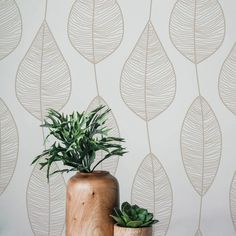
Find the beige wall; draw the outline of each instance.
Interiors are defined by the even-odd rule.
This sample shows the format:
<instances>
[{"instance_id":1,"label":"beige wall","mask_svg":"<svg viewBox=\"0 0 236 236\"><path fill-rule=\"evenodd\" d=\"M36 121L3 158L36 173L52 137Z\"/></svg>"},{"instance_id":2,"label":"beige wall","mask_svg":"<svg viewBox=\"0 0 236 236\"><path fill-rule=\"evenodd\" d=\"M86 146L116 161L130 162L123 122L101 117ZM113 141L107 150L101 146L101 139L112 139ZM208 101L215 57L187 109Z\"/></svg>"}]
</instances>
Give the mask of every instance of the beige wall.
<instances>
[{"instance_id":1,"label":"beige wall","mask_svg":"<svg viewBox=\"0 0 236 236\"><path fill-rule=\"evenodd\" d=\"M235 149L236 131L236 51L233 47L236 41L235 20L236 3L232 0L181 0L175 1L145 0L81 0L75 1L50 0L46 1L28 0L0 0L0 69L1 73L0 100L0 236L15 236L46 235L55 236L64 235L63 226L64 218L65 186L64 179L60 176L53 177L50 185L47 185L44 172L38 171L38 165L34 168L29 164L35 156L42 151L44 131L39 126L49 107L67 112L87 110L100 103L105 103L113 110L108 123L113 129L113 135L120 135L126 139L129 152L124 158L109 161L101 167L108 170L119 179L121 192L121 201L129 200L149 208L161 222L155 226L155 236L182 236L199 235L210 236L235 235L236 221L236 180L233 175L236 169ZM66 174L65 181L71 176Z\"/></svg>"}]
</instances>

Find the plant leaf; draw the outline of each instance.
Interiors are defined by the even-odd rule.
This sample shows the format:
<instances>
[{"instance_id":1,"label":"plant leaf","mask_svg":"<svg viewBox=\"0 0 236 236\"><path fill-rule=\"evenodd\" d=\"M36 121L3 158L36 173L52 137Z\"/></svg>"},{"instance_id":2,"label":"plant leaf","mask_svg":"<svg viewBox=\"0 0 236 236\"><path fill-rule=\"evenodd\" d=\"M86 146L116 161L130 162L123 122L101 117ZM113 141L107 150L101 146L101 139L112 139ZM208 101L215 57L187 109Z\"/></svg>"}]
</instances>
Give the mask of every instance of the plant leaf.
<instances>
[{"instance_id":1,"label":"plant leaf","mask_svg":"<svg viewBox=\"0 0 236 236\"><path fill-rule=\"evenodd\" d=\"M18 155L19 144L19 140L17 127L13 117L10 111L7 106L1 98L0 99L0 195L4 192L8 185L14 173Z\"/></svg>"},{"instance_id":2,"label":"plant leaf","mask_svg":"<svg viewBox=\"0 0 236 236\"><path fill-rule=\"evenodd\" d=\"M203 61L212 55L221 46L225 36L225 20L222 8L220 4L217 0L178 0L175 5L172 11L170 19L170 24L169 28L171 41L179 52L193 63L197 64Z\"/></svg>"},{"instance_id":3,"label":"plant leaf","mask_svg":"<svg viewBox=\"0 0 236 236\"><path fill-rule=\"evenodd\" d=\"M120 88L122 97L127 106L136 114L144 120L147 121L151 120L157 116L169 107L175 97L176 85L176 79L174 69L163 47L151 22L149 21L146 26L124 66L122 71Z\"/></svg>"},{"instance_id":4,"label":"plant leaf","mask_svg":"<svg viewBox=\"0 0 236 236\"><path fill-rule=\"evenodd\" d=\"M156 236L161 236L166 235L168 230L172 212L173 198L171 185L168 177L163 167L157 158L151 153L145 157L138 170L135 177L132 188L132 202L138 205L140 205L144 208L148 209L148 211L153 212L155 219L159 220L158 226L153 225L153 234Z\"/></svg>"},{"instance_id":5,"label":"plant leaf","mask_svg":"<svg viewBox=\"0 0 236 236\"><path fill-rule=\"evenodd\" d=\"M112 215L110 216L117 222L119 226L125 226L125 222L122 220L123 219Z\"/></svg>"},{"instance_id":6,"label":"plant leaf","mask_svg":"<svg viewBox=\"0 0 236 236\"><path fill-rule=\"evenodd\" d=\"M236 91L236 84L235 80L236 76L236 43L235 43L229 54L224 62L222 67L221 70L219 78L219 91L220 97L225 106L235 115L236 115L236 95L235 97Z\"/></svg>"},{"instance_id":7,"label":"plant leaf","mask_svg":"<svg viewBox=\"0 0 236 236\"><path fill-rule=\"evenodd\" d=\"M190 107L187 113L182 126L181 137L181 148L183 161L186 172L188 177L196 192L202 197L208 190L212 184L215 178L219 165L221 157L222 144L221 137L221 132L219 124L217 119L213 111L210 106L204 98L199 96L194 101Z\"/></svg>"},{"instance_id":8,"label":"plant leaf","mask_svg":"<svg viewBox=\"0 0 236 236\"><path fill-rule=\"evenodd\" d=\"M1 21L0 28L0 60L4 58L10 54L18 45L21 39L22 35L22 22L21 15L19 9L15 0L3 0L5 1L0 1L0 23Z\"/></svg>"},{"instance_id":9,"label":"plant leaf","mask_svg":"<svg viewBox=\"0 0 236 236\"><path fill-rule=\"evenodd\" d=\"M27 189L27 206L28 214L32 229L35 236L60 236L64 228L65 210L65 183L63 178L61 174L57 174L51 175L48 183L46 176L47 168L40 170L40 165L41 164L37 163L34 168L30 177ZM51 173L58 170L57 164L52 163L51 168Z\"/></svg>"},{"instance_id":10,"label":"plant leaf","mask_svg":"<svg viewBox=\"0 0 236 236\"><path fill-rule=\"evenodd\" d=\"M236 230L236 172L235 172L231 183L230 190L230 206L231 218L234 226L235 232Z\"/></svg>"},{"instance_id":11,"label":"plant leaf","mask_svg":"<svg viewBox=\"0 0 236 236\"><path fill-rule=\"evenodd\" d=\"M70 72L67 64L57 45L55 40L45 20L41 26L28 51L19 66L16 81L16 94L19 101L26 110L35 117L40 120L43 121L48 112L47 111L50 107L56 110L60 110L67 102L70 96L71 90L71 81Z\"/></svg>"},{"instance_id":12,"label":"plant leaf","mask_svg":"<svg viewBox=\"0 0 236 236\"><path fill-rule=\"evenodd\" d=\"M68 35L72 45L79 53L89 61L94 64L98 63L107 57L115 51L118 47L122 41L124 28L123 23L123 18L121 10L116 0L76 0L73 5L69 16L68 25Z\"/></svg>"},{"instance_id":13,"label":"plant leaf","mask_svg":"<svg viewBox=\"0 0 236 236\"><path fill-rule=\"evenodd\" d=\"M127 223L127 227L136 228L137 228L137 227L142 225L142 221L130 221Z\"/></svg>"},{"instance_id":14,"label":"plant leaf","mask_svg":"<svg viewBox=\"0 0 236 236\"><path fill-rule=\"evenodd\" d=\"M98 169L105 170L109 171L112 175L115 175L119 160L119 157L117 156L112 156L107 159L100 164L99 163ZM111 110L107 115L106 128L110 129L109 134L109 136L118 137L120 137L120 134L116 119L115 119L114 115ZM96 97L95 97L89 105L87 109L87 112L90 112L97 107L101 105L105 105L107 108L108 106L102 97L98 96ZM94 162L94 164L95 164L103 158L105 157L106 153L103 151L98 151L96 154L96 158Z\"/></svg>"}]
</instances>

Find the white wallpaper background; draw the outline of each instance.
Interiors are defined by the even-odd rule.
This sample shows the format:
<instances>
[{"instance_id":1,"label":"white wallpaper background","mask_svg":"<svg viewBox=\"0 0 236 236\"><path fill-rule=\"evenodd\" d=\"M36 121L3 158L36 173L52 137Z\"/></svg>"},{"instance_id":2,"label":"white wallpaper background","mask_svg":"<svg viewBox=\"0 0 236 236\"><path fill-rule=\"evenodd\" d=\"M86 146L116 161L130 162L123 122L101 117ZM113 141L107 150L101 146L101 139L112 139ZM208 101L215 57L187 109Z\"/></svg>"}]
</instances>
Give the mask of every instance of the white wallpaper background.
<instances>
[{"instance_id":1,"label":"white wallpaper background","mask_svg":"<svg viewBox=\"0 0 236 236\"><path fill-rule=\"evenodd\" d=\"M0 70L1 74L0 99L0 236L60 235L63 229L64 189L63 179L58 176L53 179L49 189L42 174L29 165L32 160L43 148L43 132L39 126L45 113L45 108L52 106L65 112L89 110L94 104L104 102L112 109L111 125L115 126L114 133L119 134L127 140L126 145L129 153L117 162L108 163L102 167L107 168L120 180L121 201L128 200L142 204L154 212L160 223L156 225L154 235L183 236L199 235L208 236L236 235L236 182L234 175L236 168L236 95L236 65L234 44L236 40L235 21L236 3L232 0L219 1L213 0L168 0L164 1L158 0L146 1L140 0L118 1L110 0L76 1L54 0L42 1L32 0L0 1ZM64 175L66 181L70 175Z\"/></svg>"}]
</instances>

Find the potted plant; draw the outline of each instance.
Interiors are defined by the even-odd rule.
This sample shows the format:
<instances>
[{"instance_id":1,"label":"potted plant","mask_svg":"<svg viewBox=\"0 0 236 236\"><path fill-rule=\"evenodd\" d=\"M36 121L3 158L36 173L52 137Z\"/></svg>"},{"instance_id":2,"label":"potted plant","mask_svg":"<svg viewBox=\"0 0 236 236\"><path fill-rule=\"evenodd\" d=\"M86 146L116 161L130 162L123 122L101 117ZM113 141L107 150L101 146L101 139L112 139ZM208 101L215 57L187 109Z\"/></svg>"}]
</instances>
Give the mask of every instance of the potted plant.
<instances>
[{"instance_id":1,"label":"potted plant","mask_svg":"<svg viewBox=\"0 0 236 236\"><path fill-rule=\"evenodd\" d=\"M152 225L158 222L158 220L153 219L153 214L147 211L149 210L142 208L136 205L132 205L127 202L124 202L121 207L121 209L117 208L114 208L114 214L110 216L115 220L116 224L114 226L114 236L152 236Z\"/></svg>"},{"instance_id":2,"label":"potted plant","mask_svg":"<svg viewBox=\"0 0 236 236\"><path fill-rule=\"evenodd\" d=\"M59 172L67 172L76 171L77 173L69 179L67 186L66 221L66 236L78 236L98 235L109 236L113 235L113 222L109 215L112 213L114 207L119 206L119 188L118 181L108 171L96 171L95 168L104 160L114 155L121 156L126 153L125 148L120 144L125 140L122 138L108 136L109 130L105 125L106 121L106 115L110 110L100 106L89 113L84 113L74 112L69 115L62 114L52 109L50 109L42 127L46 127L49 131L49 133L45 140L48 140L51 136L55 139L53 144L36 157L32 164L41 159L41 168L47 167L47 178L49 179L50 175ZM50 173L51 163L61 161L67 168ZM96 151L105 151L104 158L95 163Z\"/></svg>"}]
</instances>

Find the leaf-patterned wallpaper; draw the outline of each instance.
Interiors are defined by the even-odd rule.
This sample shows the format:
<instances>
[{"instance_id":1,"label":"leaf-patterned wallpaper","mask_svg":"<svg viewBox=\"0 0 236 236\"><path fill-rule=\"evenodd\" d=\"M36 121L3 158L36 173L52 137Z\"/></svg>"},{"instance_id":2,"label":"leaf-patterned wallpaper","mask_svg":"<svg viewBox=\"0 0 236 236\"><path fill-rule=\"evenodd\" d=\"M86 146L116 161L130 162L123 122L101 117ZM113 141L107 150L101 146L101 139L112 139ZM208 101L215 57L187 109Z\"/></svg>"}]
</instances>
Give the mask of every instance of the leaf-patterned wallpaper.
<instances>
[{"instance_id":1,"label":"leaf-patterned wallpaper","mask_svg":"<svg viewBox=\"0 0 236 236\"><path fill-rule=\"evenodd\" d=\"M160 222L154 228L153 236L209 236L236 235L236 144L236 59L235 44L236 40L235 21L236 2L232 0L147 0L46 0L42 1L14 0L0 1L0 69L1 73L0 100L0 236L56 236L65 235L64 227L65 209L65 187L69 175L55 175L48 184L44 172L39 170L39 165L30 166L31 159L43 149L42 141L46 134L40 125L49 107L67 112L74 110L90 110L100 104L105 104L113 110L107 119L113 135L125 137L127 141L126 145L129 152L126 156L119 159L115 157L99 166L100 169L108 170L117 177L120 183L121 200L139 204L149 209ZM98 153L97 158L101 159L104 153ZM61 167L54 165L54 170Z\"/></svg>"}]
</instances>

